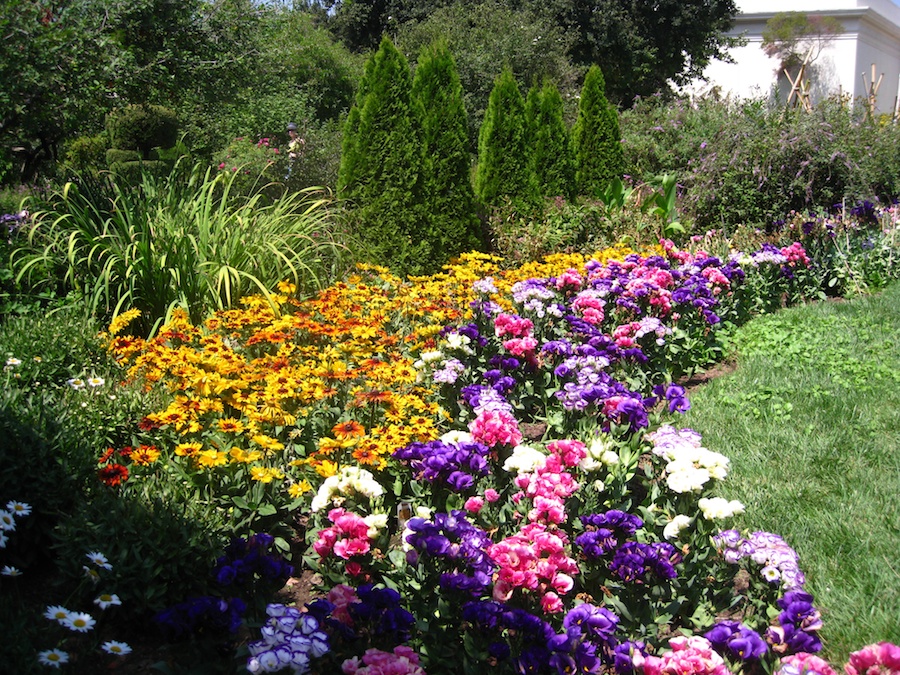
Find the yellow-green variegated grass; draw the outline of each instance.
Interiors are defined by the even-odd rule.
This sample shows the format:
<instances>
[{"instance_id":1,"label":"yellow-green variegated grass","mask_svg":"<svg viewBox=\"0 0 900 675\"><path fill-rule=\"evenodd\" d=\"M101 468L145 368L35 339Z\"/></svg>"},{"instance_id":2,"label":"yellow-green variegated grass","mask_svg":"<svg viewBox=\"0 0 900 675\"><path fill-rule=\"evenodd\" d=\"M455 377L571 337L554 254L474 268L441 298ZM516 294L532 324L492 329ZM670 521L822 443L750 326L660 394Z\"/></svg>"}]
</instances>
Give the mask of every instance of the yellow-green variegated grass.
<instances>
[{"instance_id":1,"label":"yellow-green variegated grass","mask_svg":"<svg viewBox=\"0 0 900 675\"><path fill-rule=\"evenodd\" d=\"M177 306L187 309L193 321L198 321L210 311L235 307L245 294L268 294L280 280L291 281L302 295L323 288L333 280L341 265L343 248L334 238L327 195L315 188L285 194L281 199L269 203L259 194L245 198L232 198L231 190L236 174L215 174L196 165L190 172L177 169L164 179L144 174L141 184L134 187L111 175L99 181L68 183L56 196L53 208L37 214L28 239L29 244L12 255L17 278L36 285L58 273L67 288L85 295L93 312L113 316L132 307L140 308L143 327L150 332L168 318Z\"/></svg>"}]
</instances>

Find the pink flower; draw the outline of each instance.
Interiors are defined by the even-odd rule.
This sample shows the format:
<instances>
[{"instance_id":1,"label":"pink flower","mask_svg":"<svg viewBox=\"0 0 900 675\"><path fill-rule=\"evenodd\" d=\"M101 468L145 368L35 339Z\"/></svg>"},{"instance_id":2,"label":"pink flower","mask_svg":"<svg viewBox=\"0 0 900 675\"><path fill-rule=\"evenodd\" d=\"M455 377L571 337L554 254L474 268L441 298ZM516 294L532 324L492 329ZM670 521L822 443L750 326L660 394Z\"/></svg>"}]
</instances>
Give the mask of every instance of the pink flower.
<instances>
[{"instance_id":1,"label":"pink flower","mask_svg":"<svg viewBox=\"0 0 900 675\"><path fill-rule=\"evenodd\" d=\"M542 596L541 601L541 606L545 613L552 614L562 612L564 608L563 602L555 592L549 591Z\"/></svg>"},{"instance_id":2,"label":"pink flower","mask_svg":"<svg viewBox=\"0 0 900 675\"><path fill-rule=\"evenodd\" d=\"M876 644L870 644L859 650L850 654L849 662L843 667L847 675L900 675L900 647L894 644L886 642L880 642Z\"/></svg>"},{"instance_id":3,"label":"pink flower","mask_svg":"<svg viewBox=\"0 0 900 675\"><path fill-rule=\"evenodd\" d=\"M220 170L225 169L226 165L225 162L223 162L219 164L218 167Z\"/></svg>"},{"instance_id":4,"label":"pink flower","mask_svg":"<svg viewBox=\"0 0 900 675\"><path fill-rule=\"evenodd\" d=\"M787 664L795 666L801 675L809 671L813 671L819 675L837 675L827 662L815 655L803 652L798 653L783 657L781 660L782 665Z\"/></svg>"},{"instance_id":5,"label":"pink flower","mask_svg":"<svg viewBox=\"0 0 900 675\"><path fill-rule=\"evenodd\" d=\"M488 503L492 503L496 502L500 499L500 495L496 490L492 488L485 489L484 497Z\"/></svg>"},{"instance_id":6,"label":"pink flower","mask_svg":"<svg viewBox=\"0 0 900 675\"><path fill-rule=\"evenodd\" d=\"M521 441L522 436L516 420L510 413L503 410L482 410L475 419L469 425L469 431L473 435L474 440L490 447L501 445L517 446Z\"/></svg>"},{"instance_id":7,"label":"pink flower","mask_svg":"<svg viewBox=\"0 0 900 675\"><path fill-rule=\"evenodd\" d=\"M327 600L336 607L332 612L332 616L343 624L353 626L353 621L348 610L348 606L359 601L354 588L344 584L338 584L331 589L326 596Z\"/></svg>"},{"instance_id":8,"label":"pink flower","mask_svg":"<svg viewBox=\"0 0 900 675\"><path fill-rule=\"evenodd\" d=\"M420 667L418 654L408 647L402 645L394 648L393 652L386 652L373 648L366 651L362 658L363 667L360 666L360 659L356 657L345 660L342 664L342 671L347 675L425 675L425 671Z\"/></svg>"},{"instance_id":9,"label":"pink flower","mask_svg":"<svg viewBox=\"0 0 900 675\"><path fill-rule=\"evenodd\" d=\"M484 504L484 499L480 497L476 496L472 496L467 499L464 505L465 510L470 513L477 514L483 508Z\"/></svg>"},{"instance_id":10,"label":"pink flower","mask_svg":"<svg viewBox=\"0 0 900 675\"><path fill-rule=\"evenodd\" d=\"M644 675L730 675L730 672L721 656L714 651L708 640L699 636L690 637L674 637L670 641L671 650L664 653L659 657L648 656L644 662Z\"/></svg>"}]
</instances>

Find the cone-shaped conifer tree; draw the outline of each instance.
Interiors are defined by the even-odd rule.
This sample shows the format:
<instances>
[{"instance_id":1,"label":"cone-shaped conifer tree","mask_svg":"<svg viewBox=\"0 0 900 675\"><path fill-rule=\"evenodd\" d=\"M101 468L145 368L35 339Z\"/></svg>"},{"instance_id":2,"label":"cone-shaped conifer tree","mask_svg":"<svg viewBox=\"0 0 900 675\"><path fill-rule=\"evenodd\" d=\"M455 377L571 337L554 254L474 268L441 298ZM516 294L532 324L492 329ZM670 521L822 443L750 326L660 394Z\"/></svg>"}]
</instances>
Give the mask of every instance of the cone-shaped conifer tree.
<instances>
[{"instance_id":1,"label":"cone-shaped conifer tree","mask_svg":"<svg viewBox=\"0 0 900 675\"><path fill-rule=\"evenodd\" d=\"M454 60L445 42L438 42L423 50L420 55L413 83L413 97L424 110L422 121L425 159L427 170L424 182L424 200L429 218L428 231L421 233L431 246L431 261L435 271L456 254L480 247L480 223L476 215L475 200L471 180L471 158L467 128L467 120L462 97L462 89Z\"/></svg>"},{"instance_id":2,"label":"cone-shaped conifer tree","mask_svg":"<svg viewBox=\"0 0 900 675\"><path fill-rule=\"evenodd\" d=\"M526 103L529 142L531 149L531 158L532 167L541 195L545 197L560 196L571 197L574 192L574 166L570 136L564 121L562 98L556 85L551 80L546 80L540 89L536 86L530 90Z\"/></svg>"},{"instance_id":3,"label":"cone-shaped conifer tree","mask_svg":"<svg viewBox=\"0 0 900 675\"><path fill-rule=\"evenodd\" d=\"M624 170L624 160L617 111L608 101L605 94L605 84L602 72L599 66L594 65L589 70L586 76L581 95L578 118L573 134L574 154L576 166L576 186L580 195L595 196L606 188L612 178L621 177Z\"/></svg>"},{"instance_id":4,"label":"cone-shaped conifer tree","mask_svg":"<svg viewBox=\"0 0 900 675\"><path fill-rule=\"evenodd\" d=\"M425 173L421 121L423 114L421 106L411 95L411 74L407 61L386 36L367 65L355 112L351 111L346 127L338 185L340 197L347 200L353 210L353 233L363 248L361 255L372 262L389 266L399 273L425 271L421 262L429 259L429 244L420 235L427 222L427 213L423 203L423 190Z\"/></svg>"},{"instance_id":5,"label":"cone-shaped conifer tree","mask_svg":"<svg viewBox=\"0 0 900 675\"><path fill-rule=\"evenodd\" d=\"M506 196L516 199L534 200L536 193L536 184L530 163L526 135L524 101L511 70L507 67L495 82L479 134L478 163L475 184L476 195L487 205L496 204L500 197Z\"/></svg>"}]
</instances>

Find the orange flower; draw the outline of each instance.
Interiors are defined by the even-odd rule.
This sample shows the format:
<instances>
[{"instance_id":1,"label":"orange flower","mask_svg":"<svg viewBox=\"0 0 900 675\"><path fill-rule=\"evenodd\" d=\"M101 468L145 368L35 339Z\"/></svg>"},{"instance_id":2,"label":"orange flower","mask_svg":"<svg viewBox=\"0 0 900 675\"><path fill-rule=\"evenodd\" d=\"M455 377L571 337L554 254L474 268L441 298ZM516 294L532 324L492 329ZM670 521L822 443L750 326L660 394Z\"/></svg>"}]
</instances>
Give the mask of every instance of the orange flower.
<instances>
[{"instance_id":1,"label":"orange flower","mask_svg":"<svg viewBox=\"0 0 900 675\"><path fill-rule=\"evenodd\" d=\"M332 432L338 440L343 440L353 438L359 438L365 435L365 428L360 424L354 420L347 420L336 425L332 428Z\"/></svg>"},{"instance_id":2,"label":"orange flower","mask_svg":"<svg viewBox=\"0 0 900 675\"><path fill-rule=\"evenodd\" d=\"M106 485L111 487L115 487L126 481L129 476L129 470L123 465L115 463L102 468L98 471L98 475L101 481Z\"/></svg>"}]
</instances>

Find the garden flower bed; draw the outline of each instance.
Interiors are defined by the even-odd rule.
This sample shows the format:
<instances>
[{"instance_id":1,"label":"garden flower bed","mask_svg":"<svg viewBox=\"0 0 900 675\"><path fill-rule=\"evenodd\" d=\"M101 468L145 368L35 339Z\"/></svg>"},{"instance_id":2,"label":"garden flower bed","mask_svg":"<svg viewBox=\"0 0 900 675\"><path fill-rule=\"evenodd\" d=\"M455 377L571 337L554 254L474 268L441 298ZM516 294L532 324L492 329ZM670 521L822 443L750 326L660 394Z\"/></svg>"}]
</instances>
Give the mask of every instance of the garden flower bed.
<instances>
[{"instance_id":1,"label":"garden flower bed","mask_svg":"<svg viewBox=\"0 0 900 675\"><path fill-rule=\"evenodd\" d=\"M373 266L301 303L285 283L269 298L250 298L243 310L219 311L197 326L180 313L150 340L126 334L131 312L114 320L105 339L135 385L165 395L164 407L144 413L129 445L97 452L97 481L124 497L167 482L217 515L221 539L232 541L211 567L207 595L183 599L155 615L174 636L238 635L244 624L253 628L240 661L249 672L442 673L698 672L830 672L815 658L822 624L795 551L777 533L736 531L728 522L744 505L716 496L716 484L728 478L729 460L676 420L690 405L682 380L722 357L727 332L757 311L816 295L823 277L800 242L718 257L701 248L682 249L664 240L652 250L611 249L592 257L562 254L510 272L489 256L470 254L435 277L401 280ZM272 602L274 590L303 569L315 573L316 597L303 608ZM900 670L900 648L885 644L855 653L848 668ZM65 658L48 650L40 658L53 666Z\"/></svg>"}]
</instances>

